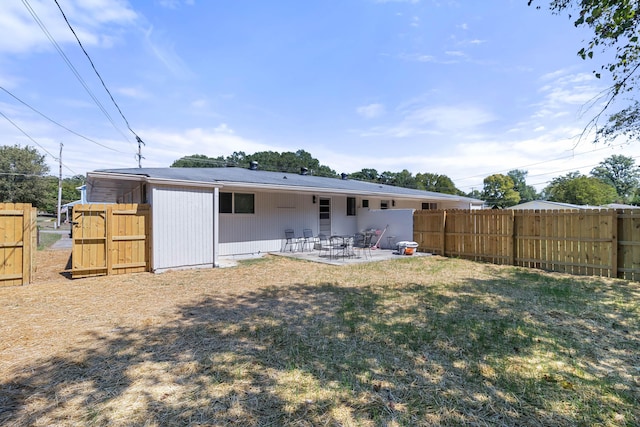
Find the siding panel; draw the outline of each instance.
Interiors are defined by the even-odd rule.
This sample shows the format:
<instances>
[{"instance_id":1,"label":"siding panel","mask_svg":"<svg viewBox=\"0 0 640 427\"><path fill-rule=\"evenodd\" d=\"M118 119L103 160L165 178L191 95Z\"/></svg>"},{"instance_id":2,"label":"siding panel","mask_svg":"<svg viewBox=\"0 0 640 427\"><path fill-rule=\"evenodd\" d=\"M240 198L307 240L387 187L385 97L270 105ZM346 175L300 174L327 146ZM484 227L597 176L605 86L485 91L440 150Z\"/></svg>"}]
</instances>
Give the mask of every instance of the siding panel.
<instances>
[{"instance_id":1,"label":"siding panel","mask_svg":"<svg viewBox=\"0 0 640 427\"><path fill-rule=\"evenodd\" d=\"M152 190L153 210L153 271L161 271L174 268L205 266L213 267L214 260L213 243L214 236L213 219L213 189L205 188L193 188L174 186L154 186Z\"/></svg>"}]
</instances>

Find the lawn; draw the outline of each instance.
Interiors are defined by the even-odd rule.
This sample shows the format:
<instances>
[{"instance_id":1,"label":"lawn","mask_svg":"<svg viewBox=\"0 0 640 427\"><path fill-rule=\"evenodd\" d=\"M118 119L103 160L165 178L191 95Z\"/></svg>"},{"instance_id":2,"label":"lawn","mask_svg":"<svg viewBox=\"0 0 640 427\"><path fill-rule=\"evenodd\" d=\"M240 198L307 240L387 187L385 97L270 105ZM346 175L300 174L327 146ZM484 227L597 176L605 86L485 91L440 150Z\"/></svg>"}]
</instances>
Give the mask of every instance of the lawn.
<instances>
[{"instance_id":1,"label":"lawn","mask_svg":"<svg viewBox=\"0 0 640 427\"><path fill-rule=\"evenodd\" d=\"M640 424L640 283L578 277L436 257L418 257L340 267L270 256L227 269L197 270L71 280L53 275L33 285L0 289L0 425L144 425L345 426L497 425L517 426L632 426ZM55 257L54 251L40 251L41 256Z\"/></svg>"}]
</instances>

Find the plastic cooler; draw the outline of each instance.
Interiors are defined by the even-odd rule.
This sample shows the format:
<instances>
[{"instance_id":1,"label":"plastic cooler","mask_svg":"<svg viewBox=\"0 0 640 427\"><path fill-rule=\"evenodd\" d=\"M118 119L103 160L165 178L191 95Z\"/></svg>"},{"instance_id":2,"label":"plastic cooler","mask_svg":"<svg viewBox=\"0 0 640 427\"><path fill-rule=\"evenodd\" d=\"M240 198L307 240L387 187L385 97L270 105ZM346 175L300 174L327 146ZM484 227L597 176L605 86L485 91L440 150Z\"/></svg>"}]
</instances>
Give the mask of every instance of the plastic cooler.
<instances>
[{"instance_id":1,"label":"plastic cooler","mask_svg":"<svg viewBox=\"0 0 640 427\"><path fill-rule=\"evenodd\" d=\"M398 249L398 253L402 255L413 255L416 250L419 246L417 242L405 241L401 241L396 244Z\"/></svg>"}]
</instances>

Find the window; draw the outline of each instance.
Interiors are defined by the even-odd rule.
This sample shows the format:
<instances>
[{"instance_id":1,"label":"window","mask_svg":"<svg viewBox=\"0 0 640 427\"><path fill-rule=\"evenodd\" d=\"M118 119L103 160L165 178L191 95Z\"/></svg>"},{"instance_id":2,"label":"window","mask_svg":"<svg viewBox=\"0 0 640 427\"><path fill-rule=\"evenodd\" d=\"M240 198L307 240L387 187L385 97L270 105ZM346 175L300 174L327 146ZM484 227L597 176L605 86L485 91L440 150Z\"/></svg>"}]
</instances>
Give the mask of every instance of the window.
<instances>
[{"instance_id":1,"label":"window","mask_svg":"<svg viewBox=\"0 0 640 427\"><path fill-rule=\"evenodd\" d=\"M368 208L369 206L369 200L367 199L363 199L362 202L362 207L364 208Z\"/></svg>"},{"instance_id":2,"label":"window","mask_svg":"<svg viewBox=\"0 0 640 427\"><path fill-rule=\"evenodd\" d=\"M389 201L387 200L382 200L380 203L380 209L388 209L389 207Z\"/></svg>"},{"instance_id":3,"label":"window","mask_svg":"<svg viewBox=\"0 0 640 427\"><path fill-rule=\"evenodd\" d=\"M254 194L244 193L234 193L234 213L239 214L255 214L255 203Z\"/></svg>"},{"instance_id":4,"label":"window","mask_svg":"<svg viewBox=\"0 0 640 427\"><path fill-rule=\"evenodd\" d=\"M422 209L425 210L437 210L437 203L433 203L423 202L422 205Z\"/></svg>"},{"instance_id":5,"label":"window","mask_svg":"<svg viewBox=\"0 0 640 427\"><path fill-rule=\"evenodd\" d=\"M354 197L347 197L347 216L355 216L356 214L356 198Z\"/></svg>"},{"instance_id":6,"label":"window","mask_svg":"<svg viewBox=\"0 0 640 427\"><path fill-rule=\"evenodd\" d=\"M232 199L233 193L224 192L220 192L219 195L219 212L222 213L232 213Z\"/></svg>"},{"instance_id":7,"label":"window","mask_svg":"<svg viewBox=\"0 0 640 427\"><path fill-rule=\"evenodd\" d=\"M255 198L254 194L246 193L239 193L219 192L219 213L253 214L255 213Z\"/></svg>"}]
</instances>

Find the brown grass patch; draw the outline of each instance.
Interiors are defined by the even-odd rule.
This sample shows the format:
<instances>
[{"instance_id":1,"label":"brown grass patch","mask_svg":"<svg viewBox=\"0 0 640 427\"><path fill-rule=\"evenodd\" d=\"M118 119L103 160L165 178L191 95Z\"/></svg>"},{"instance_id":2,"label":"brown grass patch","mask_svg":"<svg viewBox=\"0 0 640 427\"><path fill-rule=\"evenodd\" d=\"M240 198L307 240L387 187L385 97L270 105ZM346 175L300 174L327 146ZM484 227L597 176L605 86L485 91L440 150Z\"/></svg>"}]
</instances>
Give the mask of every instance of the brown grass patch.
<instances>
[{"instance_id":1,"label":"brown grass patch","mask_svg":"<svg viewBox=\"0 0 640 427\"><path fill-rule=\"evenodd\" d=\"M0 289L0 424L7 425L429 425L638 425L639 419L640 284L621 281L576 277L434 257L336 267L271 256L228 269L197 270L69 280L58 274L38 270L34 285ZM41 251L39 264L66 265L65 251Z\"/></svg>"}]
</instances>

